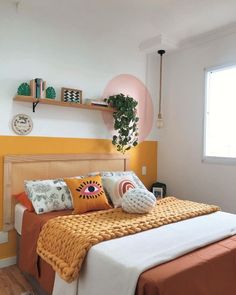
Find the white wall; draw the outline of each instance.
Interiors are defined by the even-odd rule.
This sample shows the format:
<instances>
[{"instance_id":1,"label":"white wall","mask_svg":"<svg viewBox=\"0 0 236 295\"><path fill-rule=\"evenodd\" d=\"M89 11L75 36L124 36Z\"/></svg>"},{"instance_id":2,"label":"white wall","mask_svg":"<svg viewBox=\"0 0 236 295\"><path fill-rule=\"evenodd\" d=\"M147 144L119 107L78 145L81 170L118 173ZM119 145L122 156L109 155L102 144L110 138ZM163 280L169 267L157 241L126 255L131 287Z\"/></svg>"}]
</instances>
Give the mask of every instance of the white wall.
<instances>
[{"instance_id":1,"label":"white wall","mask_svg":"<svg viewBox=\"0 0 236 295\"><path fill-rule=\"evenodd\" d=\"M152 95L154 96L155 88L151 86L152 82L146 72L146 55L140 52L136 43L123 32L118 35L113 34L111 23L106 25L103 31L99 31L99 26L91 15L84 15L83 11L73 12L73 7L63 8L57 7L39 6L33 1L22 1L17 13L12 1L0 0L0 135L14 135L11 129L10 123L13 116L18 113L26 113L32 117L34 124L34 128L30 136L50 136L90 138L112 138L105 125L100 112L82 110L70 108L63 108L45 105L38 105L36 113L32 113L32 104L12 102L20 83L27 81L33 78L40 77L47 81L47 84L55 87L60 99L60 87L68 87L82 89L84 98L100 98L108 82L116 76L122 74L132 74L149 86ZM156 139L156 131L154 128L147 139Z\"/></svg>"},{"instance_id":2,"label":"white wall","mask_svg":"<svg viewBox=\"0 0 236 295\"><path fill-rule=\"evenodd\" d=\"M236 62L236 35L231 35L200 45L194 48L184 49L167 55L165 61L165 74L164 111L165 127L161 130L159 147L158 170L158 179L167 183L169 194L173 194L182 198L218 204L225 210L236 213L236 165L226 165L208 164L202 162L203 128L204 94L204 68L223 64L227 63ZM222 103L224 99L222 96Z\"/></svg>"}]
</instances>

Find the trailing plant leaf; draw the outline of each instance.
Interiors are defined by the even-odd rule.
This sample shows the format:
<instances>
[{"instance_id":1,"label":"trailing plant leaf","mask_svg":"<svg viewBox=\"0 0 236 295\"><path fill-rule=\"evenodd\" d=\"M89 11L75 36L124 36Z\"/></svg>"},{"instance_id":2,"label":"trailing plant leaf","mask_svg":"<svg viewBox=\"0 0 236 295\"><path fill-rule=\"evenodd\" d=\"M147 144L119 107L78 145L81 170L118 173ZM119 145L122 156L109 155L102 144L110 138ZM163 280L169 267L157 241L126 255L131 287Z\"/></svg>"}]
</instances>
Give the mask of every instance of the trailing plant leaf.
<instances>
[{"instance_id":1,"label":"trailing plant leaf","mask_svg":"<svg viewBox=\"0 0 236 295\"><path fill-rule=\"evenodd\" d=\"M138 127L137 122L140 120L137 116L137 108L138 102L129 96L125 96L125 95L121 93L116 95L111 96L104 100L112 107L117 110L113 113L114 123L114 128L118 134L113 136L112 144L116 146L117 150L123 153L123 154L130 149L138 144Z\"/></svg>"}]
</instances>

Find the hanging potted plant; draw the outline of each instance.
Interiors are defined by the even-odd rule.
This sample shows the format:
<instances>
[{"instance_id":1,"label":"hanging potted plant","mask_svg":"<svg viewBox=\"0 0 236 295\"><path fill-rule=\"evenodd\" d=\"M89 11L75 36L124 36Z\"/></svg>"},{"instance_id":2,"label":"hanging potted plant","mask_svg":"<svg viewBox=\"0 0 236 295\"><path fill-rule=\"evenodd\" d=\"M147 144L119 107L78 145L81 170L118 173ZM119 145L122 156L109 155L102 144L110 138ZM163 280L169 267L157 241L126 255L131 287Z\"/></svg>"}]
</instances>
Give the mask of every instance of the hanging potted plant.
<instances>
[{"instance_id":1,"label":"hanging potted plant","mask_svg":"<svg viewBox=\"0 0 236 295\"><path fill-rule=\"evenodd\" d=\"M115 108L116 111L113 113L114 123L114 128L117 132L117 135L113 135L112 144L116 146L117 150L118 151L124 154L127 151L138 144L138 127L137 122L140 120L137 116L137 109L136 109L138 102L133 98L129 96L125 96L124 94L120 93L121 94L110 96L109 98L105 99L111 107Z\"/></svg>"}]
</instances>

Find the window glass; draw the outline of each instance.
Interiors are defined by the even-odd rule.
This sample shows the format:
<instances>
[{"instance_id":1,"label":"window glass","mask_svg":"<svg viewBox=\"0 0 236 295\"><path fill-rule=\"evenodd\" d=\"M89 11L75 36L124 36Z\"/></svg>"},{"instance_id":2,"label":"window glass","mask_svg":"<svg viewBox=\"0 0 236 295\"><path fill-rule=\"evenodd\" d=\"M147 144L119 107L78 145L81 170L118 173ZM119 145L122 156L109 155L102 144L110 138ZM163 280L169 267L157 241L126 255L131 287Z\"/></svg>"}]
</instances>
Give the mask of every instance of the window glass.
<instances>
[{"instance_id":1,"label":"window glass","mask_svg":"<svg viewBox=\"0 0 236 295\"><path fill-rule=\"evenodd\" d=\"M236 66L231 66L209 71L206 74L206 97L205 120L204 152L204 156L209 157L217 157L236 158Z\"/></svg>"}]
</instances>

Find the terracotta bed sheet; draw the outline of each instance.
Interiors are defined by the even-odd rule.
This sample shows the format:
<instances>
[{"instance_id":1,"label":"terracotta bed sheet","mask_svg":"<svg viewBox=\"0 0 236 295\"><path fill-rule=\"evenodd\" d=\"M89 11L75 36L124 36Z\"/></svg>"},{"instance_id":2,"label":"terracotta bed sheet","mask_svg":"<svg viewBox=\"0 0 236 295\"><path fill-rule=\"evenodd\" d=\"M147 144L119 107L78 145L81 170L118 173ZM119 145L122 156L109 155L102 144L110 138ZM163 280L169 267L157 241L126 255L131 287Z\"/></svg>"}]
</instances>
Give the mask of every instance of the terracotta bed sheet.
<instances>
[{"instance_id":1,"label":"terracotta bed sheet","mask_svg":"<svg viewBox=\"0 0 236 295\"><path fill-rule=\"evenodd\" d=\"M167 263L160 265L142 273L139 278L136 290L136 295L232 295L236 295L236 235L221 241L195 251ZM46 214L39 215L25 211L23 220L22 233L20 248L19 266L22 271L27 273L36 278L41 286L48 294L52 293L55 274L51 266L37 256L36 252L36 248L38 236L43 225L51 218L61 215L70 215L71 211L54 212Z\"/></svg>"}]
</instances>

